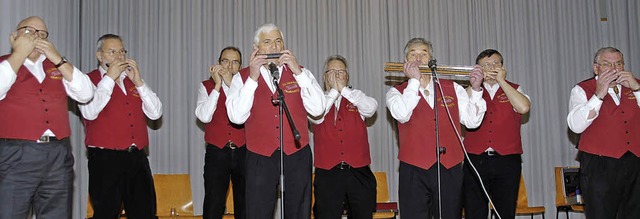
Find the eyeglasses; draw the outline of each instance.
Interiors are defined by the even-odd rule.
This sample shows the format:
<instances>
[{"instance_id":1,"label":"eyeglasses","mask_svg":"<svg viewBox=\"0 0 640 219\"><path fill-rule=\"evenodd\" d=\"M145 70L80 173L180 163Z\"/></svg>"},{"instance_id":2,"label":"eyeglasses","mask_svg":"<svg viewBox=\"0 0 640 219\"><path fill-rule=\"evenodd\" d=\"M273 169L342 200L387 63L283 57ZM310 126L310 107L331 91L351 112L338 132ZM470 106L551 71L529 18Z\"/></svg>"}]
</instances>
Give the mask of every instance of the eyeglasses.
<instances>
[{"instance_id":1,"label":"eyeglasses","mask_svg":"<svg viewBox=\"0 0 640 219\"><path fill-rule=\"evenodd\" d=\"M502 62L492 62L494 63L489 63L481 64L482 67L486 69L489 69L502 67Z\"/></svg>"},{"instance_id":2,"label":"eyeglasses","mask_svg":"<svg viewBox=\"0 0 640 219\"><path fill-rule=\"evenodd\" d=\"M220 61L220 64L226 65L230 64L235 65L240 65L240 61L238 60L234 60L224 59Z\"/></svg>"},{"instance_id":3,"label":"eyeglasses","mask_svg":"<svg viewBox=\"0 0 640 219\"><path fill-rule=\"evenodd\" d=\"M123 56L127 54L127 50L123 49L118 51L113 50L103 51L105 53L110 56L123 55Z\"/></svg>"},{"instance_id":4,"label":"eyeglasses","mask_svg":"<svg viewBox=\"0 0 640 219\"><path fill-rule=\"evenodd\" d=\"M35 35L42 39L47 39L49 34L47 31L43 30L39 30L33 27L29 26L24 26L19 28L18 27L17 31L24 29L24 32L22 32L26 35L33 33L37 34Z\"/></svg>"},{"instance_id":5,"label":"eyeglasses","mask_svg":"<svg viewBox=\"0 0 640 219\"><path fill-rule=\"evenodd\" d=\"M325 73L327 74L331 73L342 74L347 73L347 70L342 70L332 69L328 69L330 70L326 70Z\"/></svg>"},{"instance_id":6,"label":"eyeglasses","mask_svg":"<svg viewBox=\"0 0 640 219\"><path fill-rule=\"evenodd\" d=\"M606 61L601 63L597 63L598 66L606 68L613 68L611 67L619 68L624 67L624 63L623 61L619 61L614 63L606 62Z\"/></svg>"}]
</instances>

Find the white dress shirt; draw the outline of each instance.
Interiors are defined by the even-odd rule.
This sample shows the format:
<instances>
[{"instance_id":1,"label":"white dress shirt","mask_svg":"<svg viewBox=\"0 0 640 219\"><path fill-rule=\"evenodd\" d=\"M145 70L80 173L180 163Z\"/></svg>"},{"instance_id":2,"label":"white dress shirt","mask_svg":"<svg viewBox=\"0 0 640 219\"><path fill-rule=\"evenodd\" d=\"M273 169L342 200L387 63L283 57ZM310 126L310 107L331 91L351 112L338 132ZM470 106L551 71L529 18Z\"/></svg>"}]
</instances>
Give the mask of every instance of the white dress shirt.
<instances>
[{"instance_id":1,"label":"white dress shirt","mask_svg":"<svg viewBox=\"0 0 640 219\"><path fill-rule=\"evenodd\" d=\"M94 98L89 102L85 104L79 104L79 108L84 118L88 120L95 120L110 100L114 88L117 83L109 77L105 77L106 71L101 67L99 67L99 71L103 79L98 84L96 88L94 85L95 91ZM162 109L162 104L157 95L145 84L140 87L136 87L142 101L142 109L145 115L151 120L155 120L161 117L163 112ZM127 92L123 81L126 76L126 72L123 72L118 79L119 83L118 87L127 95Z\"/></svg>"},{"instance_id":2,"label":"white dress shirt","mask_svg":"<svg viewBox=\"0 0 640 219\"><path fill-rule=\"evenodd\" d=\"M570 129L575 133L579 134L586 130L599 115L599 111L602 105L603 101L594 95L587 100L586 93L579 85L576 85L571 91L569 107L570 112L567 117L567 122ZM609 96L613 99L615 104L618 106L620 103L620 99L619 94L615 93L613 88L609 88L608 91ZM633 92L633 93L640 108L640 91L638 92ZM595 111L595 116L590 119L588 117L591 110ZM622 91L621 86L617 85L620 92ZM596 80L598 78L596 75Z\"/></svg>"},{"instance_id":3,"label":"white dress shirt","mask_svg":"<svg viewBox=\"0 0 640 219\"><path fill-rule=\"evenodd\" d=\"M197 105L195 110L195 114L198 119L203 123L207 123L211 122L213 115L217 108L217 104L220 94L220 92L214 89L211 92L211 94L208 93L204 84L200 83L199 89L198 90ZM226 95L228 94L229 88L223 81L221 87Z\"/></svg>"},{"instance_id":4,"label":"white dress shirt","mask_svg":"<svg viewBox=\"0 0 640 219\"><path fill-rule=\"evenodd\" d=\"M348 87L344 87L341 93L334 89L329 90L325 95L326 104L325 106L325 110L321 118L316 119L310 118L311 123L316 124L321 124L324 120L324 116L330 111L331 107L335 107L334 115L337 117L340 106L341 101L343 97L356 106L360 115L362 120L370 117L374 115L377 109L378 103L374 98L366 96L362 91L356 89L352 89Z\"/></svg>"},{"instance_id":5,"label":"white dress shirt","mask_svg":"<svg viewBox=\"0 0 640 219\"><path fill-rule=\"evenodd\" d=\"M84 74L74 66L73 68L72 81L62 80L62 83L68 96L80 103L87 103L93 96L93 89L92 84L88 76ZM3 100L10 89L17 79L17 73L14 72L9 62L6 60L0 63L0 101ZM23 64L40 83L44 81L46 74L42 66L43 62L46 58L44 55L40 55L40 57L34 62L27 58ZM44 131L43 135L51 136L55 136L55 133L48 129Z\"/></svg>"},{"instance_id":6,"label":"white dress shirt","mask_svg":"<svg viewBox=\"0 0 640 219\"><path fill-rule=\"evenodd\" d=\"M253 105L254 95L259 83L248 77L244 83L240 74L236 74L233 78L226 101L227 112L231 122L237 124L244 124L250 115L250 111ZM302 68L302 73L299 75L292 74L302 92L300 92L304 107L307 113L314 117L318 117L324 112L325 106L325 100L323 91L313 75L309 70ZM271 74L263 65L260 69L261 76L273 94L275 91ZM282 75L283 66L278 67L280 75Z\"/></svg>"},{"instance_id":7,"label":"white dress shirt","mask_svg":"<svg viewBox=\"0 0 640 219\"><path fill-rule=\"evenodd\" d=\"M496 83L493 85L491 85L485 82L483 82L484 88L489 94L492 101L494 97L500 87L498 83ZM526 94L525 94L523 89L522 86L518 86L518 87L516 90L530 100L530 97Z\"/></svg>"},{"instance_id":8,"label":"white dress shirt","mask_svg":"<svg viewBox=\"0 0 640 219\"><path fill-rule=\"evenodd\" d=\"M433 81L428 84L426 89L421 87L419 80L413 78L408 80L408 85L401 94L394 86L386 93L386 102L391 114L398 122L403 123L408 122L412 115L413 111L420 100L419 91L430 107L433 108L433 96L434 92ZM482 96L482 91L471 91L471 98L469 98L466 90L461 86L454 82L454 87L458 101L457 103L460 117L460 123L464 125L468 128L477 128L482 122L486 108L486 103ZM428 91L428 96L424 91Z\"/></svg>"}]
</instances>

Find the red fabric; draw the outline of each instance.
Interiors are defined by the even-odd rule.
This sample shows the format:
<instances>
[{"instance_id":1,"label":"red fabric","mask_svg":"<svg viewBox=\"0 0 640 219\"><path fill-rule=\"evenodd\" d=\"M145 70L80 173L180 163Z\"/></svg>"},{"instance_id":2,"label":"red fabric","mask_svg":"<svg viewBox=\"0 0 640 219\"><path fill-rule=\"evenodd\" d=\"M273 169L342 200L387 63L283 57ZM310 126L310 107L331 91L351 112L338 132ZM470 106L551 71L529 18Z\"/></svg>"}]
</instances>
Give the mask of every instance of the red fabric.
<instances>
[{"instance_id":1,"label":"red fabric","mask_svg":"<svg viewBox=\"0 0 640 219\"><path fill-rule=\"evenodd\" d=\"M615 158L619 158L628 151L630 151L637 156L640 156L640 112L637 101L631 90L622 86L620 93L620 105L616 106L611 96L606 95L598 116L586 130L581 134L578 149L588 153ZM585 92L587 100L595 94L596 86L596 79L589 79L578 84Z\"/></svg>"},{"instance_id":2,"label":"red fabric","mask_svg":"<svg viewBox=\"0 0 640 219\"><path fill-rule=\"evenodd\" d=\"M31 140L35 141L40 138L45 131L49 129L60 139L65 138L70 136L70 130L68 113L67 96L62 80L64 80L62 74L54 65L51 61L45 59L42 65L46 76L41 84L26 67L22 66L17 73L17 79L7 93L4 99L0 100L0 138ZM0 62L6 60L9 55L0 57Z\"/></svg>"},{"instance_id":3,"label":"red fabric","mask_svg":"<svg viewBox=\"0 0 640 219\"><path fill-rule=\"evenodd\" d=\"M271 156L275 150L279 147L279 106L273 104L271 100L277 97L276 93L273 94L266 83L272 83L271 81L267 82L260 76L258 80L258 86L255 92L254 97L253 105L250 111L250 115L245 124L247 150L265 156ZM296 152L309 143L307 113L303 105L302 99L300 94L301 90L291 71L286 66L282 71L279 85L284 92L285 100L295 125L301 136L299 142L296 142L291 131L287 117L283 113L283 137L284 153L290 155ZM249 69L248 67L240 71L243 82L249 80Z\"/></svg>"},{"instance_id":4,"label":"red fabric","mask_svg":"<svg viewBox=\"0 0 640 219\"><path fill-rule=\"evenodd\" d=\"M366 123L361 117L357 107L350 102L346 98L342 98L339 110L336 117L335 107L331 107L329 111L324 117L324 121L320 124L313 126L314 136L314 164L316 168L328 170L343 161L356 168L367 166L371 163Z\"/></svg>"},{"instance_id":5,"label":"red fabric","mask_svg":"<svg viewBox=\"0 0 640 219\"><path fill-rule=\"evenodd\" d=\"M418 104L415 108L409 121L403 124L398 122L398 129L400 146L399 157L400 161L425 169L429 169L437 160L436 156L435 131L435 115L434 111L419 92L420 99ZM453 82L448 80L441 79L440 82L444 90L446 105L450 112L454 122L453 126L448 117L442 97L439 97L435 105L438 107L440 145L446 149L446 153L441 155L441 162L447 170L463 161L463 154L460 143L453 128L454 126L460 132L458 101ZM405 82L395 87L402 93L409 83ZM436 93L440 96L440 89L436 87Z\"/></svg>"},{"instance_id":6,"label":"red fabric","mask_svg":"<svg viewBox=\"0 0 640 219\"><path fill-rule=\"evenodd\" d=\"M468 153L475 154L481 154L490 147L502 155L519 154L523 154L521 139L521 115L514 110L507 96L500 87L492 100L488 92L485 88L482 95L487 104L487 109L481 126L476 129L468 129L464 140ZM517 89L520 85L508 82L513 87Z\"/></svg>"},{"instance_id":7,"label":"red fabric","mask_svg":"<svg viewBox=\"0 0 640 219\"><path fill-rule=\"evenodd\" d=\"M116 83L113 89L110 100L95 120L88 120L84 119L85 131L85 144L110 149L125 149L133 144L141 149L149 145L146 121L146 116L142 109L142 100L134 84L129 78L124 78L124 85L127 92L126 96L121 89ZM87 75L96 86L102 79L102 75L97 69Z\"/></svg>"},{"instance_id":8,"label":"red fabric","mask_svg":"<svg viewBox=\"0 0 640 219\"><path fill-rule=\"evenodd\" d=\"M204 124L205 130L205 141L222 149L230 140L239 147L245 146L245 138L244 125L238 125L234 124L229 121L225 104L226 99L226 95L223 89L220 89L220 94L218 100L216 109L213 115L212 120L208 123ZM211 79L201 82L205 87L208 94L211 94L215 86L215 82Z\"/></svg>"}]
</instances>

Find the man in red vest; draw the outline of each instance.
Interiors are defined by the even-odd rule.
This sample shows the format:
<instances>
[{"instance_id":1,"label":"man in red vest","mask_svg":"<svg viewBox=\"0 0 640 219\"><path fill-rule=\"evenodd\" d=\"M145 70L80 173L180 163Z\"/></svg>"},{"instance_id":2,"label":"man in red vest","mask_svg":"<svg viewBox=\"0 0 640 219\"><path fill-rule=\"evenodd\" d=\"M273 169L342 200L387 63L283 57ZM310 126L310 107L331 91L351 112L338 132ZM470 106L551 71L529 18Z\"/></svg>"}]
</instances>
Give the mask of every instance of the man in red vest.
<instances>
[{"instance_id":1,"label":"man in red vest","mask_svg":"<svg viewBox=\"0 0 640 219\"><path fill-rule=\"evenodd\" d=\"M137 64L133 59L127 59L123 42L120 36L112 34L105 34L98 39L96 56L100 66L88 74L96 88L93 100L85 104L80 104L79 108L83 115L85 128L89 177L89 194L93 206L95 219L106 218L117 218L123 204L128 217L133 218L155 218L156 201L152 175L147 155L143 150L149 144L146 118L156 120L162 116L162 104L156 95L143 80Z\"/></svg>"},{"instance_id":2,"label":"man in red vest","mask_svg":"<svg viewBox=\"0 0 640 219\"><path fill-rule=\"evenodd\" d=\"M245 125L247 153L246 162L246 208L247 218L266 218L273 217L280 172L280 155L279 146L282 139L283 146L285 201L283 214L288 218L310 218L311 210L311 165L312 161L307 124L307 114L313 117L319 116L323 113L325 104L323 92L313 75L309 70L300 66L295 55L284 47L284 37L279 28L272 24L265 24L256 30L254 40L254 50L251 55L249 67L243 69L233 77L226 103L228 116L231 122ZM283 126L279 126L279 107L271 101L277 97L276 87L273 83L273 78L277 78L276 80L283 93L294 124L299 131L300 139L295 140L287 117L283 114ZM277 64L277 72L270 72L267 67L270 62ZM267 54L282 53L278 58L270 58ZM283 137L280 139L280 129Z\"/></svg>"},{"instance_id":3,"label":"man in red vest","mask_svg":"<svg viewBox=\"0 0 640 219\"><path fill-rule=\"evenodd\" d=\"M12 48L11 54L0 56L0 218L25 218L32 209L37 218L71 218L72 207L73 171L74 160L69 143L70 130L68 112L67 96L79 102L87 102L93 97L93 91L89 78L71 64L65 57L60 55L52 43L47 40L49 35L45 22L40 17L28 17L18 23L16 29L9 38Z\"/></svg>"},{"instance_id":4,"label":"man in red vest","mask_svg":"<svg viewBox=\"0 0 640 219\"><path fill-rule=\"evenodd\" d=\"M514 219L519 185L521 174L521 162L522 146L520 133L521 115L529 112L530 104L528 96L524 94L521 86L506 80L507 71L503 66L503 57L499 52L493 49L488 49L481 52L476 59L475 71L483 72L484 77L482 97L487 104L487 109L481 126L475 129L468 129L464 141L468 154L470 162L475 166L496 210L503 219ZM469 162L466 162L464 168L464 203L465 217L473 219L488 218L488 200L480 185L479 179Z\"/></svg>"},{"instance_id":5,"label":"man in red vest","mask_svg":"<svg viewBox=\"0 0 640 219\"><path fill-rule=\"evenodd\" d=\"M406 82L391 88L386 95L387 106L391 114L397 121L400 147L399 156L400 161L399 174L399 201L402 218L461 218L461 205L463 174L462 169L463 153L459 136L461 124L469 128L475 128L480 125L486 109L486 104L482 97L482 74L479 70L470 73L471 90L467 91L461 86L450 80L439 79L435 87L430 75L420 73L419 65L427 65L432 56L432 44L422 38L413 38L405 46L405 56L404 73L410 79ZM435 123L438 119L439 144L445 151L441 155L441 163L437 163ZM441 184L438 180L438 167L440 165ZM438 191L439 183L442 193L440 201ZM434 105L438 111L438 118L435 117ZM439 201L442 207L442 216L439 212ZM433 94L439 98L434 104Z\"/></svg>"},{"instance_id":6,"label":"man in red vest","mask_svg":"<svg viewBox=\"0 0 640 219\"><path fill-rule=\"evenodd\" d=\"M377 102L374 98L366 96L362 91L348 87L349 76L347 70L347 62L345 58L339 55L335 55L328 58L325 65L324 81L326 93L325 98L326 102L324 115L316 119L312 118L314 138L314 158L315 172L314 189L315 201L314 210L315 218L323 219L340 218L343 210L343 200L347 206L349 218L371 218L376 206L376 180L369 166L371 162L366 123L365 119L374 115L377 109Z\"/></svg>"},{"instance_id":7,"label":"man in red vest","mask_svg":"<svg viewBox=\"0 0 640 219\"><path fill-rule=\"evenodd\" d=\"M210 67L209 72L211 76L208 80L203 81L198 91L198 99L195 113L197 118L204 123L206 148L204 171L205 193L203 208L203 219L222 218L225 210L226 199L230 178L233 182L234 218L245 219L244 213L245 185L245 162L246 152L244 126L231 123L228 118L225 103L233 75L239 71L242 63L241 53L237 47L226 47L221 52L217 64Z\"/></svg>"},{"instance_id":8,"label":"man in red vest","mask_svg":"<svg viewBox=\"0 0 640 219\"><path fill-rule=\"evenodd\" d=\"M578 145L580 166L580 186L585 205L585 214L587 218L640 218L640 171L640 101L640 84L631 72L625 70L625 64L622 52L614 47L605 47L597 51L592 65L595 77L578 83L571 91L570 102L570 111L567 118L569 128L574 132L581 135Z\"/></svg>"}]
</instances>

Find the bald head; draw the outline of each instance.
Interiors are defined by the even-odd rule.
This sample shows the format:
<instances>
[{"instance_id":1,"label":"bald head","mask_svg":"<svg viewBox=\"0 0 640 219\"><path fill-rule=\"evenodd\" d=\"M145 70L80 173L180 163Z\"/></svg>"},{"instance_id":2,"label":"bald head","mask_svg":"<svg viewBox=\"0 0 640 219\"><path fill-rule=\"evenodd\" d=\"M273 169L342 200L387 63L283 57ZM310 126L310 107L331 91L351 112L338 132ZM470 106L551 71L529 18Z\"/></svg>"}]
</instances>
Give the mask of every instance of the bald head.
<instances>
[{"instance_id":1,"label":"bald head","mask_svg":"<svg viewBox=\"0 0 640 219\"><path fill-rule=\"evenodd\" d=\"M33 27L38 30L41 30L48 31L48 30L44 21L42 18L35 16L31 16L20 21L17 26L16 29L27 26Z\"/></svg>"}]
</instances>

